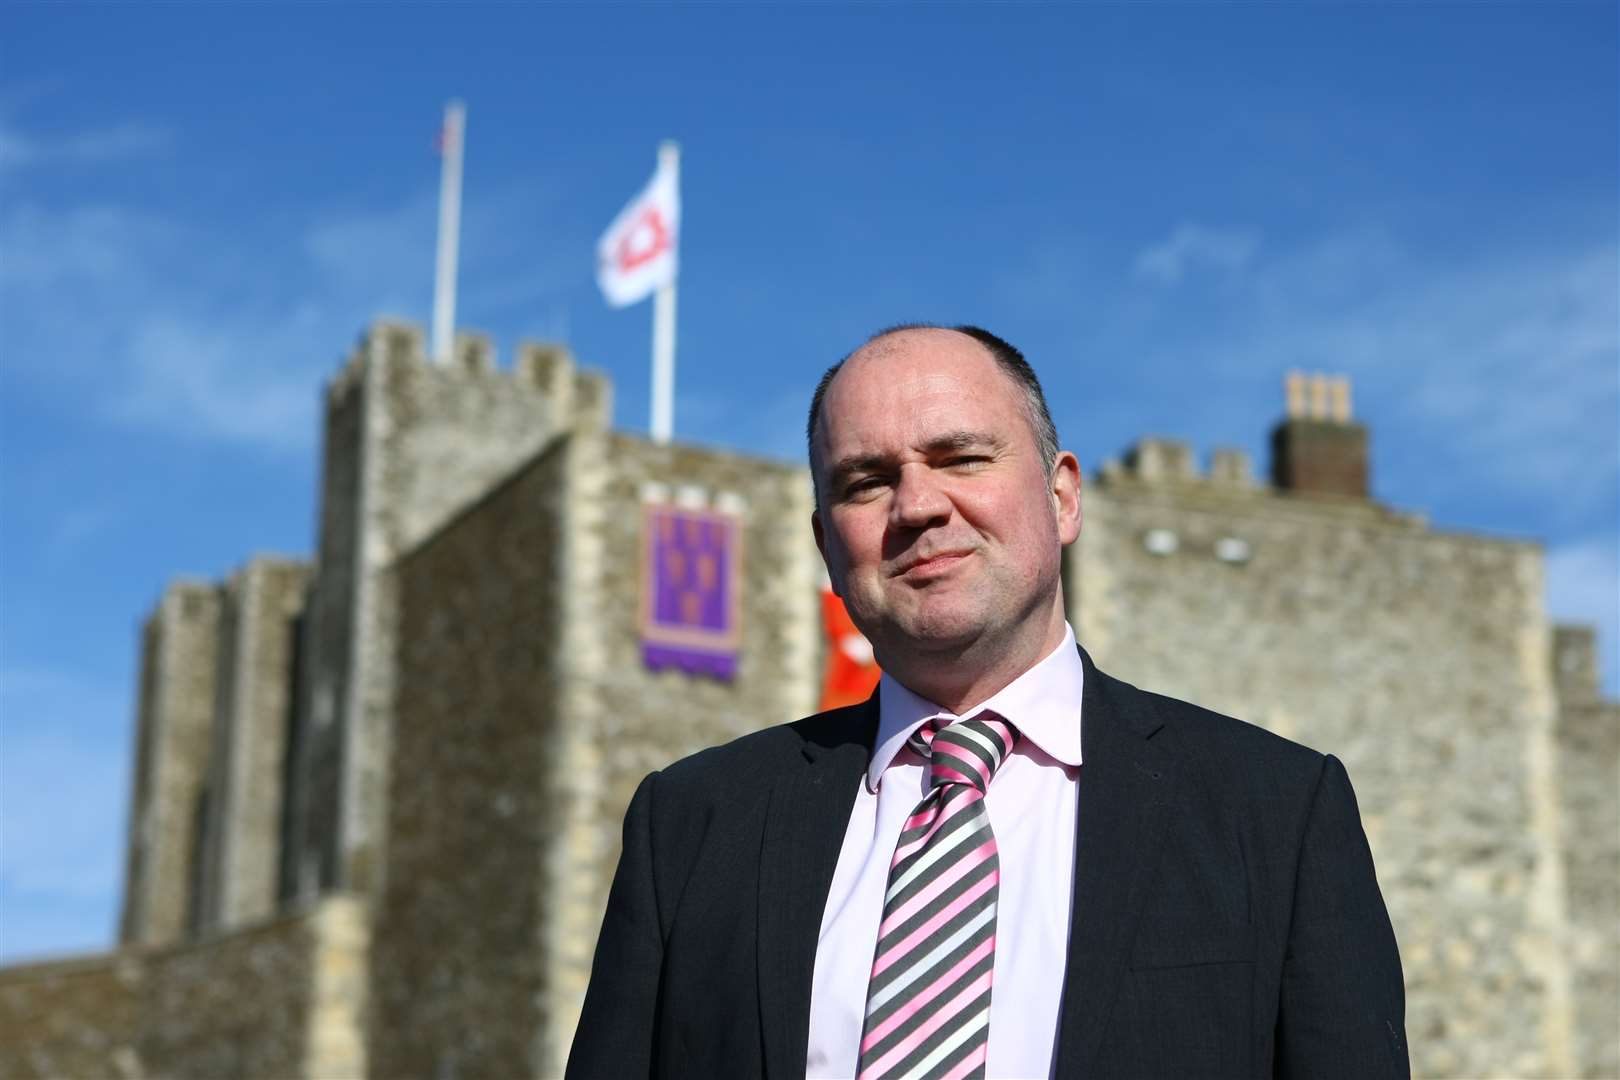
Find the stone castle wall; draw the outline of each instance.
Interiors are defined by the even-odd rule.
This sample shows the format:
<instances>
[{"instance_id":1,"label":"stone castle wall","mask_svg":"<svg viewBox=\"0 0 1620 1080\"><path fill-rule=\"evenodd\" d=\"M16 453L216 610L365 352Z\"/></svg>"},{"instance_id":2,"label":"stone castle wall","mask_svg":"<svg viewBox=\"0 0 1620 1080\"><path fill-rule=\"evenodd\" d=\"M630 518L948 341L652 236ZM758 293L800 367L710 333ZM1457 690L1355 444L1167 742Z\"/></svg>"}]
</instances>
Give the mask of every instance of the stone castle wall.
<instances>
[{"instance_id":1,"label":"stone castle wall","mask_svg":"<svg viewBox=\"0 0 1620 1080\"><path fill-rule=\"evenodd\" d=\"M451 1067L467 1075L559 1076L577 1021L606 895L619 850L619 823L634 787L646 773L700 747L811 711L817 682L815 555L802 527L811 509L803 471L690 447L660 447L595 431L579 431L560 440L405 560L399 568L402 654L389 860L373 965L379 1040L373 1052L381 1074L418 1074ZM649 500L728 509L742 519L744 646L733 682L644 669L637 644L643 502Z\"/></svg>"},{"instance_id":2,"label":"stone castle wall","mask_svg":"<svg viewBox=\"0 0 1620 1080\"><path fill-rule=\"evenodd\" d=\"M367 1076L362 1024L365 1005L364 957L369 944L364 905L349 897L327 897L307 911L228 934L157 948L135 948L111 956L20 966L0 972L0 1075L17 1080L60 1080L65 1077L106 1077L115 1080L215 1080L220 1077L339 1078Z\"/></svg>"},{"instance_id":3,"label":"stone castle wall","mask_svg":"<svg viewBox=\"0 0 1620 1080\"><path fill-rule=\"evenodd\" d=\"M368 918L362 900L329 895L303 913L176 947L152 958L141 991L139 1057L146 1077L204 1080L222 1077L358 1077L367 1075L362 1021L366 1002L365 960L369 944Z\"/></svg>"},{"instance_id":4,"label":"stone castle wall","mask_svg":"<svg viewBox=\"0 0 1620 1080\"><path fill-rule=\"evenodd\" d=\"M1576 1050L1582 1076L1592 1078L1620 1077L1620 702L1600 698L1595 639L1590 628L1558 628L1552 659L1561 704L1556 728L1559 805L1564 829L1560 841L1570 921L1568 948L1573 970Z\"/></svg>"},{"instance_id":5,"label":"stone castle wall","mask_svg":"<svg viewBox=\"0 0 1620 1080\"><path fill-rule=\"evenodd\" d=\"M158 703L160 646L162 639L155 612L142 622L139 638L138 679L135 704L134 743L132 755L133 773L130 784L129 809L125 827L125 850L117 941L121 946L135 943L142 928L144 898L151 860L144 833L149 816L146 809L152 800L151 785L153 765L156 710Z\"/></svg>"},{"instance_id":6,"label":"stone castle wall","mask_svg":"<svg viewBox=\"0 0 1620 1080\"><path fill-rule=\"evenodd\" d=\"M1195 476L1182 468L1147 473L1127 467L1107 473L1089 493L1082 538L1070 554L1071 619L1099 664L1120 677L1257 723L1344 760L1354 782L1404 960L1414 1073L1446 1076L1565 1076L1573 1071L1570 976L1557 935L1562 922L1548 802L1554 778L1535 763L1549 748L1556 703L1547 674L1548 630L1541 609L1541 553L1535 546L1431 531L1420 522L1359 500L1301 496Z\"/></svg>"},{"instance_id":7,"label":"stone castle wall","mask_svg":"<svg viewBox=\"0 0 1620 1080\"><path fill-rule=\"evenodd\" d=\"M119 940L125 944L161 944L180 940L195 921L199 847L199 800L203 797L214 706L220 599L216 586L183 580L168 587L143 630L142 688L137 723L139 739L133 783L124 909Z\"/></svg>"},{"instance_id":8,"label":"stone castle wall","mask_svg":"<svg viewBox=\"0 0 1620 1080\"><path fill-rule=\"evenodd\" d=\"M815 711L822 663L818 601L820 562L807 526L813 506L807 473L799 468L681 444L662 446L624 435L610 435L599 453L579 446L570 510L577 573L566 655L584 659L569 670L567 714L584 722L571 728L567 760L559 760L558 784L571 813L567 842L553 871L545 932L554 960L552 990L555 1018L551 1076L558 1072L578 1019L609 885L620 853L623 812L642 777L682 756L768 725L790 721ZM648 501L730 511L742 519L741 653L735 679L729 682L645 667L640 654L638 612L641 595L642 505Z\"/></svg>"},{"instance_id":9,"label":"stone castle wall","mask_svg":"<svg viewBox=\"0 0 1620 1080\"><path fill-rule=\"evenodd\" d=\"M294 634L309 575L308 566L288 560L262 557L252 560L232 577L223 590L215 700L207 784L211 809L203 823L199 926L225 929L269 918L278 908L277 885L286 741L293 674Z\"/></svg>"},{"instance_id":10,"label":"stone castle wall","mask_svg":"<svg viewBox=\"0 0 1620 1080\"><path fill-rule=\"evenodd\" d=\"M140 1001L144 968L136 950L100 956L23 965L0 970L0 1075L13 1080L57 1080L68 1077L104 1077L108 1080L140 1080L144 1075L137 1046L141 1027Z\"/></svg>"},{"instance_id":11,"label":"stone castle wall","mask_svg":"<svg viewBox=\"0 0 1620 1080\"><path fill-rule=\"evenodd\" d=\"M354 361L327 388L322 437L319 522L315 574L310 584L296 648L300 659L286 753L292 758L284 815L278 893L283 902L314 895L338 878L338 830L342 752L340 711L348 696L354 634L354 594L361 577L355 519L360 507L364 397L355 387Z\"/></svg>"},{"instance_id":12,"label":"stone castle wall","mask_svg":"<svg viewBox=\"0 0 1620 1080\"><path fill-rule=\"evenodd\" d=\"M374 1019L371 1055L379 1076L537 1076L537 1042L550 1027L544 975L549 958L542 934L546 868L565 831L564 811L550 796L550 778L563 727L577 721L560 710L562 606L569 587L566 501L571 438L563 438L402 561L398 569L400 666L389 813L389 861L378 903L370 977Z\"/></svg>"}]
</instances>

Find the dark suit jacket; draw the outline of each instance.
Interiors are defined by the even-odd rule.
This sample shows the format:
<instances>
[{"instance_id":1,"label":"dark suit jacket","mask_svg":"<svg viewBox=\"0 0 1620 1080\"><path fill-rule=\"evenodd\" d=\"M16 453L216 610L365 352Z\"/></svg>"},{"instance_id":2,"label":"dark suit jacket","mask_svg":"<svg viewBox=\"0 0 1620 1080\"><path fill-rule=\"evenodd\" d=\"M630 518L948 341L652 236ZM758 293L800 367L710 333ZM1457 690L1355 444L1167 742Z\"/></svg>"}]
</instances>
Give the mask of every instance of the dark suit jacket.
<instances>
[{"instance_id":1,"label":"dark suit jacket","mask_svg":"<svg viewBox=\"0 0 1620 1080\"><path fill-rule=\"evenodd\" d=\"M1364 1078L1408 1075L1403 986L1397 950L1348 777L1339 762L1247 724L1137 688L1097 671L1082 650L1085 673L1076 850L1052 855L1074 859L1071 928L1053 1074L1060 1077L1294 1076ZM874 700L756 733L685 759L643 781L626 813L623 847L568 1068L569 1078L804 1076L813 964L823 907L878 720ZM997 996L991 1008L1017 1008L1017 1002Z\"/></svg>"}]
</instances>

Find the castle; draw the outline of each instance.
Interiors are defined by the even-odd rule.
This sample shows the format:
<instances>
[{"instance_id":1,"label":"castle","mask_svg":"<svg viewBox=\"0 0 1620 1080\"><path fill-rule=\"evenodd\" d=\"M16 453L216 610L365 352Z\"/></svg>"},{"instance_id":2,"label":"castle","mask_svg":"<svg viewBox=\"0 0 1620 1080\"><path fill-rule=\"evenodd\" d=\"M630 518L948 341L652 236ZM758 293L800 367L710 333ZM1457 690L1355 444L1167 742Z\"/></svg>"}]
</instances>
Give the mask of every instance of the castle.
<instances>
[{"instance_id":1,"label":"castle","mask_svg":"<svg viewBox=\"0 0 1620 1080\"><path fill-rule=\"evenodd\" d=\"M808 477L801 467L611 430L611 385L556 346L526 345L499 371L488 339L462 334L450 364L429 363L418 329L380 321L326 389L318 550L313 561L255 556L224 582L176 580L144 623L121 943L114 952L0 970L0 1075L11 1077L552 1077L560 1074L581 1003L628 799L641 776L696 748L815 711L825 657ZM1620 704L1600 697L1592 631L1551 625L1543 608L1543 552L1537 544L1449 532L1375 502L1368 487L1367 429L1352 419L1342 383L1293 381L1265 481L1241 451L1216 451L1205 471L1181 442L1146 438L1086 484L1082 538L1064 558L1068 617L1099 666L1127 680L1245 718L1342 758L1354 780L1405 966L1413 1069L1421 1076L1620 1076ZM662 510L730 524L728 623L735 639L722 672L654 661L648 646L648 535Z\"/></svg>"}]
</instances>

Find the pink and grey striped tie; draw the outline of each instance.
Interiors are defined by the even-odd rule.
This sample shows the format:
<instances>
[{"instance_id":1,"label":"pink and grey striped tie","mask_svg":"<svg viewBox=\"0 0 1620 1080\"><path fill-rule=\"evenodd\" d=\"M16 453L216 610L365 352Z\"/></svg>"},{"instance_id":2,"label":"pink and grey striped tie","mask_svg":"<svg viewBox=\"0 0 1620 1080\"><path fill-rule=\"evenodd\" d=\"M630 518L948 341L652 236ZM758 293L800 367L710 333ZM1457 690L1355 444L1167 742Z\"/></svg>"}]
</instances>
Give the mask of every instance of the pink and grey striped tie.
<instances>
[{"instance_id":1,"label":"pink and grey striped tie","mask_svg":"<svg viewBox=\"0 0 1620 1080\"><path fill-rule=\"evenodd\" d=\"M983 799L991 779L1016 742L1017 731L998 714L987 710L937 729L932 722L918 729L907 743L930 763L930 790L904 823L891 864L868 993L858 1064L859 1080L900 1080L904 1078L983 1078L986 1070L1000 860Z\"/></svg>"}]
</instances>

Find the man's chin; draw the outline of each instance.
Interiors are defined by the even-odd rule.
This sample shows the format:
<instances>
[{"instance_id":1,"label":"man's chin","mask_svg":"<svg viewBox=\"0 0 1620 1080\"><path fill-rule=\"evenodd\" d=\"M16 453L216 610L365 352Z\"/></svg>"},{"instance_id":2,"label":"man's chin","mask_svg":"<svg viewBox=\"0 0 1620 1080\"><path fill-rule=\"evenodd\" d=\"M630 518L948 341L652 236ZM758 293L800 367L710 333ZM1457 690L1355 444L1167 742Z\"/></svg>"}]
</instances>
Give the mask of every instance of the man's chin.
<instances>
[{"instance_id":1,"label":"man's chin","mask_svg":"<svg viewBox=\"0 0 1620 1080\"><path fill-rule=\"evenodd\" d=\"M933 617L907 620L886 636L888 641L899 650L934 656L960 652L969 648L982 637L983 627L979 619Z\"/></svg>"}]
</instances>

